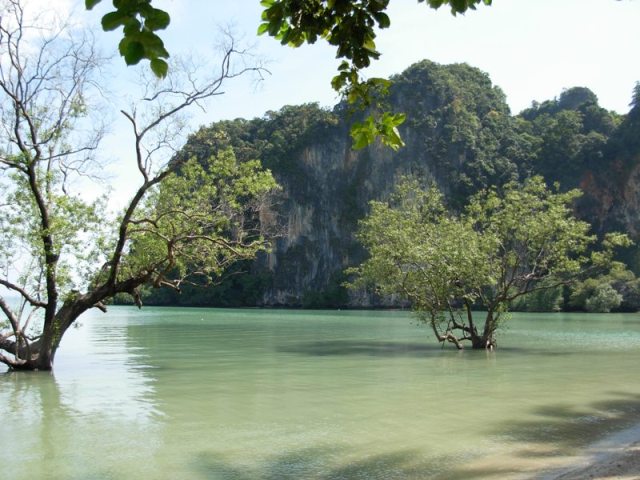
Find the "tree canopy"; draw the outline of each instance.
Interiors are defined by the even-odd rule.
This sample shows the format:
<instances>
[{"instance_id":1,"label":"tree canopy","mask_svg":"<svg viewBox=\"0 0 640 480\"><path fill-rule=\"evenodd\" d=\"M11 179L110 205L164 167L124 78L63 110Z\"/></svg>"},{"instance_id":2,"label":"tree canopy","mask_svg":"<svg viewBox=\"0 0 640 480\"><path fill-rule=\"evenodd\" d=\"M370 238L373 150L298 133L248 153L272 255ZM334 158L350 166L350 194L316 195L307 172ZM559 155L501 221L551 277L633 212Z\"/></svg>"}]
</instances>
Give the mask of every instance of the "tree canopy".
<instances>
[{"instance_id":1,"label":"tree canopy","mask_svg":"<svg viewBox=\"0 0 640 480\"><path fill-rule=\"evenodd\" d=\"M463 213L457 216L446 209L442 195L433 187L424 191L413 178L401 181L388 202L371 201L371 213L361 222L358 237L369 253L369 258L357 268L349 271L357 276L353 286L374 285L382 295L399 295L407 299L420 318L431 326L438 340L451 342L460 348L466 340L475 348L493 348L496 344L495 334L511 303L522 296L571 282L589 271L611 265L613 247L629 245L628 237L618 234L608 234L601 251L589 253L588 249L595 241L595 237L589 234L589 225L573 216L570 205L580 194L576 189L562 194L548 189L541 177L533 177L523 184L509 183L499 190L493 189L484 190L472 197ZM477 323L472 310L476 306L486 310L484 324Z\"/></svg>"},{"instance_id":2,"label":"tree canopy","mask_svg":"<svg viewBox=\"0 0 640 480\"><path fill-rule=\"evenodd\" d=\"M56 351L65 332L83 312L93 308L106 310L106 303L117 294L131 295L140 306L139 289L144 285L177 289L196 280L208 282L219 280L231 263L251 257L270 246L259 219L265 196L277 187L271 174L256 161L238 162L231 150L217 151L202 159L174 154L180 146L175 144L184 126L175 116L185 109L218 93L225 80L252 69L233 70L234 44L230 42L223 58L221 76L201 80L192 72L172 72L174 76L160 83L146 85L146 96L130 110L122 112L131 127L131 157L135 159L138 176L138 188L119 216L111 214L105 197L91 200L77 188L82 180L93 179L101 166L95 157L101 135L100 113L91 101L98 86L97 76L101 63L90 37L63 27L30 24L19 0L7 1L0 16L0 48L5 54L0 61L0 170L4 174L0 179L0 308L3 320L0 324L0 361L16 369L51 370ZM180 74L188 76L188 82L180 82ZM7 293L18 298L17 302L8 299ZM24 35L31 28L38 34Z\"/></svg>"}]
</instances>

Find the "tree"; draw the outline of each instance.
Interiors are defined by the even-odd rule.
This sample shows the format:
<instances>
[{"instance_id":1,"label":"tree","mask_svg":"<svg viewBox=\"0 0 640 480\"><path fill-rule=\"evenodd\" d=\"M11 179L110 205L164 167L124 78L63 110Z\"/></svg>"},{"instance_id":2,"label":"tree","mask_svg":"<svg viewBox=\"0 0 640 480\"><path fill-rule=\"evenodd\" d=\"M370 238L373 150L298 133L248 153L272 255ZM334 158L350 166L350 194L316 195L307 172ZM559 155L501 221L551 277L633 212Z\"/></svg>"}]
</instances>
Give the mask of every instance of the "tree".
<instances>
[{"instance_id":1,"label":"tree","mask_svg":"<svg viewBox=\"0 0 640 480\"><path fill-rule=\"evenodd\" d=\"M460 348L462 339L456 336L449 326L442 328L447 313L452 320L458 301L468 305L468 312L477 298L477 285L482 285L490 282L490 270L482 255L484 239L460 220L448 214L444 204L442 195L434 186L425 191L420 189L417 181L407 179L400 182L388 203L374 201L370 203L371 212L360 224L358 238L368 250L370 258L359 267L347 272L358 277L352 286L359 287L373 284L382 295L399 294L410 302L418 317L430 325L439 341L449 340Z\"/></svg>"},{"instance_id":2,"label":"tree","mask_svg":"<svg viewBox=\"0 0 640 480\"><path fill-rule=\"evenodd\" d=\"M19 0L4 1L0 25L0 110L2 117L0 161L2 189L0 200L0 286L19 299L15 302L5 295L0 295L0 310L6 320L0 330L0 361L15 369L50 370L63 335L81 314L94 307L106 311L105 302L120 293L131 295L140 306L139 288L146 284L177 289L189 282L218 280L230 263L252 257L269 246L258 217L264 197L277 186L269 172L262 169L257 161L237 162L231 151L222 151L203 161L174 154L183 124L178 117L186 108L219 94L224 81L257 68L234 69L234 58L241 54L231 38L225 49L220 72L210 79L199 79L194 72L178 68L162 82L150 84L143 101L124 113L132 129L132 151L141 181L132 199L116 219L109 216L105 197L90 202L74 191L79 179L90 174L99 135L88 136L86 131L100 60L89 37L80 37L64 24L59 28L28 25Z\"/></svg>"},{"instance_id":3,"label":"tree","mask_svg":"<svg viewBox=\"0 0 640 480\"><path fill-rule=\"evenodd\" d=\"M572 286L569 298L569 307L580 310L589 311L607 312L613 309L627 311L637 311L640 305L640 281L622 262L613 262L610 270L602 275L589 278Z\"/></svg>"},{"instance_id":4,"label":"tree","mask_svg":"<svg viewBox=\"0 0 640 480\"><path fill-rule=\"evenodd\" d=\"M597 287L593 295L587 299L585 306L587 311L592 312L607 313L611 311L611 309L619 307L622 302L622 297L610 284L602 284Z\"/></svg>"},{"instance_id":5,"label":"tree","mask_svg":"<svg viewBox=\"0 0 640 480\"><path fill-rule=\"evenodd\" d=\"M331 83L333 88L344 96L349 103L362 107L373 107L372 114L363 121L353 125L352 134L356 148L361 148L380 138L383 143L395 149L404 145L396 128L406 120L404 114L394 114L382 108L382 98L386 95L390 84L387 80L380 78L363 79L360 72L380 56L375 44L376 28L384 29L390 26L391 20L385 12L390 0L353 0L347 1L325 0L261 0L264 10L262 16L263 23L258 27L258 34L268 34L287 46L299 47L305 43L312 44L321 38L336 48L336 58L344 59ZM108 31L123 27L123 37L119 44L119 52L128 65L136 64L143 59L148 59L152 70L159 76L167 75L168 66L165 60L169 55L156 31L166 28L170 21L169 13L152 7L152 0L139 0L135 1L113 0L114 10L104 15L102 19L103 30ZM492 0L417 0L435 9L448 5L453 15L475 9L478 4L491 5ZM86 8L90 10L103 0L85 0Z\"/></svg>"},{"instance_id":6,"label":"tree","mask_svg":"<svg viewBox=\"0 0 640 480\"><path fill-rule=\"evenodd\" d=\"M485 190L472 197L462 215L451 214L445 207L442 196L434 187L423 191L416 180L402 180L388 202L371 202L371 213L361 222L358 237L369 252L369 259L349 273L358 276L352 285L357 288L373 284L382 295L398 294L408 300L419 318L430 326L439 341L453 343L460 349L467 340L475 348L495 348L496 333L511 303L523 296L569 283L582 275L611 263L613 247L630 243L624 235L612 234L604 241L604 250L588 254L587 249L596 239L588 234L589 225L573 217L569 206L580 195L576 189L562 194L549 190L541 177L534 177L523 184L509 183L499 192L494 189ZM481 307L486 311L483 324L476 320L473 307Z\"/></svg>"}]
</instances>

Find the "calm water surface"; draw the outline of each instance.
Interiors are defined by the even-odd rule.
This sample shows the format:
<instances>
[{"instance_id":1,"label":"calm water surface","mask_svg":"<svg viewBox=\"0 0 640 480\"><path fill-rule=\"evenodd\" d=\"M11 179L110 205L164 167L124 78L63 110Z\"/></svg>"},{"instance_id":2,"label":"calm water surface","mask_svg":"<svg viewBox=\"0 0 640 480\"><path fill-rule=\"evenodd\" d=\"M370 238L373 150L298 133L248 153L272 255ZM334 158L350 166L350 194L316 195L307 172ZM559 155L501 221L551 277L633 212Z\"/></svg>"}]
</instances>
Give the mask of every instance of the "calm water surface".
<instances>
[{"instance_id":1,"label":"calm water surface","mask_svg":"<svg viewBox=\"0 0 640 480\"><path fill-rule=\"evenodd\" d=\"M583 447L640 422L640 315L516 314L499 339L500 350L494 353L440 349L424 327L418 327L408 314L388 312L328 312L145 308L113 307L106 316L97 312L82 318L82 326L69 332L57 356L55 374L0 373L0 464L9 479L331 479L516 478L540 475L541 469L562 464L581 452Z\"/></svg>"}]
</instances>

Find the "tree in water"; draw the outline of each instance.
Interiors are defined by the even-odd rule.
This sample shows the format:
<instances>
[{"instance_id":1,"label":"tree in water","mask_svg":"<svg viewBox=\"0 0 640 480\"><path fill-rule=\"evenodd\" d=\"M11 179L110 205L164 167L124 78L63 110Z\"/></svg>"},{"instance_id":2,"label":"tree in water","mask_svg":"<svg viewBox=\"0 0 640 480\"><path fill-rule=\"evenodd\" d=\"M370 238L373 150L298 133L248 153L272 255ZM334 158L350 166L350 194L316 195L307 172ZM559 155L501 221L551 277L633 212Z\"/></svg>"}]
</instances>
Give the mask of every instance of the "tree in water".
<instances>
[{"instance_id":1,"label":"tree in water","mask_svg":"<svg viewBox=\"0 0 640 480\"><path fill-rule=\"evenodd\" d=\"M473 197L461 215L452 214L445 206L442 194L434 187L424 191L415 179L403 179L388 202L371 201L371 212L360 224L358 237L369 252L369 259L348 273L357 275L351 286L358 288L374 285L381 295L399 295L409 301L419 319L430 326L439 342L450 342L460 349L468 341L474 349L496 347L496 333L505 319L510 304L521 297L531 293L564 285L592 272L601 271L612 263L613 248L631 243L624 234L608 234L601 251L588 253L588 249L596 240L589 233L589 225L573 216L570 205L581 194L576 189L565 193L556 193L548 189L541 177L534 177L523 184L509 183L500 191L492 189L482 191ZM477 321L474 306L483 309L484 321Z\"/></svg>"},{"instance_id":2,"label":"tree in water","mask_svg":"<svg viewBox=\"0 0 640 480\"><path fill-rule=\"evenodd\" d=\"M238 162L231 151L219 151L206 161L175 155L184 125L179 115L189 107L221 93L220 88L226 80L259 68L235 67L234 59L241 54L232 38L228 38L219 72L212 78L200 79L194 71L177 68L165 80L148 82L143 100L123 113L131 127L132 153L139 176L138 189L119 216L109 216L107 198L89 201L73 190L101 167L94 160L103 128L93 129L102 113L91 108L91 101L100 92L95 78L103 61L95 51L91 37L69 29L67 24L30 25L19 0L3 1L0 25L0 111L3 127L0 131L0 225L0 309L5 320L0 323L0 361L14 369L50 370L63 335L83 313L92 308L106 310L105 303L117 294L130 294L140 306L139 288L145 285L178 289L188 282L216 281L234 261L250 259L269 245L259 218L266 196L277 187L271 173L262 169L258 161Z\"/></svg>"}]
</instances>

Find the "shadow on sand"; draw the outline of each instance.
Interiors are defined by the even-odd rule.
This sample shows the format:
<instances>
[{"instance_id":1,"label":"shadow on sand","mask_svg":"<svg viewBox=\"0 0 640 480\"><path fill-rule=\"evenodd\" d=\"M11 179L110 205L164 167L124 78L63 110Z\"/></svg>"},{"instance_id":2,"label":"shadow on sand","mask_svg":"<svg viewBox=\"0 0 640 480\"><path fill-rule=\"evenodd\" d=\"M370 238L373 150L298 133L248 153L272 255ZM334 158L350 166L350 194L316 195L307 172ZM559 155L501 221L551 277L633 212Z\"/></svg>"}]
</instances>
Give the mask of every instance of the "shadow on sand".
<instances>
[{"instance_id":1,"label":"shadow on sand","mask_svg":"<svg viewBox=\"0 0 640 480\"><path fill-rule=\"evenodd\" d=\"M231 464L213 453L202 453L194 461L193 468L198 478L210 480L287 480L292 479L337 480L360 479L364 480L399 479L419 479L438 478L438 473L442 471L444 459L424 459L424 452L406 450L358 458L347 447L306 448L274 456L257 465L250 462L245 465L235 463ZM248 452L247 459L252 458Z\"/></svg>"},{"instance_id":2,"label":"shadow on sand","mask_svg":"<svg viewBox=\"0 0 640 480\"><path fill-rule=\"evenodd\" d=\"M191 462L195 478L210 480L277 480L300 479L331 480L432 479L439 480L541 478L552 461L562 461L565 456L579 453L587 446L631 426L640 420L640 396L621 392L611 392L611 400L595 402L583 408L577 408L558 402L533 410L534 418L526 421L497 424L494 430L486 432L487 436L500 437L513 444L514 450L507 455L501 454L479 458L464 452L474 445L461 445L459 451L449 456L429 456L428 451L400 450L378 455L364 456L347 445L337 447L305 448L281 453L257 462L253 458L251 452L246 452L246 463L228 460L214 452L202 452Z\"/></svg>"}]
</instances>

